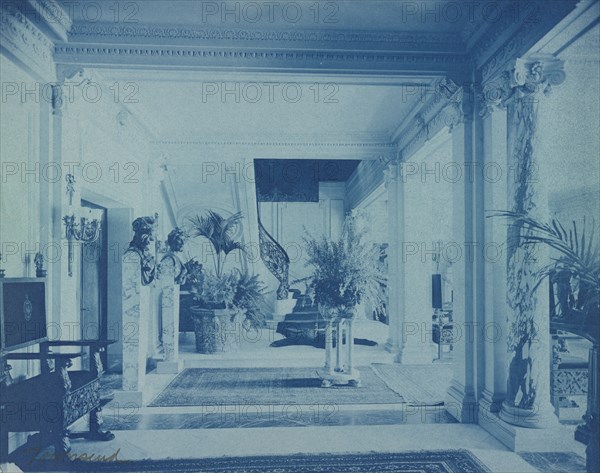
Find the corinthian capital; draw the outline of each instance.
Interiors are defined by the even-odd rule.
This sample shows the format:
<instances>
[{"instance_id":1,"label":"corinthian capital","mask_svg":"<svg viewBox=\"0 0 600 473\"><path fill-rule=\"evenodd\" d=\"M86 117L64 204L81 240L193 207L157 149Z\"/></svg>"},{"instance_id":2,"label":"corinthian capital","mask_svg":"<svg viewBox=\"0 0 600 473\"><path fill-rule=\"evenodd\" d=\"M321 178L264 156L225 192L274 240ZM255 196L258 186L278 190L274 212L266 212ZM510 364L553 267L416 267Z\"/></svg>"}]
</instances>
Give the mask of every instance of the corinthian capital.
<instances>
[{"instance_id":1,"label":"corinthian capital","mask_svg":"<svg viewBox=\"0 0 600 473\"><path fill-rule=\"evenodd\" d=\"M480 115L485 116L496 108L504 108L511 99L542 93L547 96L551 91L553 86L560 85L566 78L563 61L551 55L533 55L523 58L517 58L511 68L502 72L496 77L484 83L481 88L480 99L482 106Z\"/></svg>"}]
</instances>

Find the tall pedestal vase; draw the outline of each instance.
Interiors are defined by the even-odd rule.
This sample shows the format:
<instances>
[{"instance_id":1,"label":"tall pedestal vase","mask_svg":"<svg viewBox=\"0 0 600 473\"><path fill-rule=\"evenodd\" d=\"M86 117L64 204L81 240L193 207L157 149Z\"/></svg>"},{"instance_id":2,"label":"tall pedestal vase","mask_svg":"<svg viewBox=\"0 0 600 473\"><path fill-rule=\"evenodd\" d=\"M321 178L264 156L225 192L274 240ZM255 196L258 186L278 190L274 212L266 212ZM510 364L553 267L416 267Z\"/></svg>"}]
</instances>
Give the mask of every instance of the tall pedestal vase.
<instances>
[{"instance_id":1,"label":"tall pedestal vase","mask_svg":"<svg viewBox=\"0 0 600 473\"><path fill-rule=\"evenodd\" d=\"M353 327L354 315L354 311L346 313L340 313L340 311L320 307L320 312L327 321L325 336L325 363L323 369L318 373L322 380L322 387L330 387L334 385L343 385L360 386L360 372L354 368ZM333 348L334 332L336 337L335 358L335 368L333 364ZM345 343L343 343L345 337Z\"/></svg>"}]
</instances>

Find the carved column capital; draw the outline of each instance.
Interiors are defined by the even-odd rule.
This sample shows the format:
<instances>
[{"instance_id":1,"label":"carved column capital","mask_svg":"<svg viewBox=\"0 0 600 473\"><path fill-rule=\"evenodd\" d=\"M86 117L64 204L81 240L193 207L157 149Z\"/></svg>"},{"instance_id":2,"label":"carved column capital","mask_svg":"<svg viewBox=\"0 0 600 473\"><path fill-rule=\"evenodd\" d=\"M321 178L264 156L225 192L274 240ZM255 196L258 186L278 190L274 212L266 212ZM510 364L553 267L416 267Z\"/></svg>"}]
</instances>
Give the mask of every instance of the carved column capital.
<instances>
[{"instance_id":1,"label":"carved column capital","mask_svg":"<svg viewBox=\"0 0 600 473\"><path fill-rule=\"evenodd\" d=\"M397 158L393 159L380 160L384 166L384 171L383 169L384 177L384 185L387 190L391 184L397 182L400 176L400 160Z\"/></svg>"},{"instance_id":2,"label":"carved column capital","mask_svg":"<svg viewBox=\"0 0 600 473\"><path fill-rule=\"evenodd\" d=\"M566 75L564 71L564 61L549 55L534 55L523 58L517 58L510 70L505 70L497 76L482 84L479 97L481 105L480 116L484 117L498 108L505 108L510 99L531 96L549 95L553 86L559 85L564 82Z\"/></svg>"}]
</instances>

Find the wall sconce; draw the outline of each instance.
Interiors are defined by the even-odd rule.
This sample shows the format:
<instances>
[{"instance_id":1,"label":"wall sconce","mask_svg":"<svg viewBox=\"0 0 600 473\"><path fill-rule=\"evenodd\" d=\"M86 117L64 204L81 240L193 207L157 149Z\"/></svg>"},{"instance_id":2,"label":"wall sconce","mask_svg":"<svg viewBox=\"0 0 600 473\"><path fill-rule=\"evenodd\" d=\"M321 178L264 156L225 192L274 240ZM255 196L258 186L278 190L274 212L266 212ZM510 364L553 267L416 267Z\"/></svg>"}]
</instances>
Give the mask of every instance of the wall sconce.
<instances>
[{"instance_id":1,"label":"wall sconce","mask_svg":"<svg viewBox=\"0 0 600 473\"><path fill-rule=\"evenodd\" d=\"M90 209L87 209L88 216L86 217L82 216L78 218L75 214L64 216L63 220L65 224L65 237L68 243L68 275L72 277L73 253L73 242L78 241L86 243L90 243L96 241L99 236L101 228L101 221L100 217L96 218L91 217L99 215Z\"/></svg>"}]
</instances>

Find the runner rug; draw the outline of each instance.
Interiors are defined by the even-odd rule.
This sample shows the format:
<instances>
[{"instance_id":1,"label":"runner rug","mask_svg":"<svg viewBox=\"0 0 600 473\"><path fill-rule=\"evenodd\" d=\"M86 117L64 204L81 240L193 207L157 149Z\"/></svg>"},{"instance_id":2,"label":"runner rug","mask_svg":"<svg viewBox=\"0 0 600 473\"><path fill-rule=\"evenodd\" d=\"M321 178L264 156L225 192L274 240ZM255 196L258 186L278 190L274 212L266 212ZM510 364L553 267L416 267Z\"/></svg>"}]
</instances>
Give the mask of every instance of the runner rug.
<instances>
[{"instance_id":1,"label":"runner rug","mask_svg":"<svg viewBox=\"0 0 600 473\"><path fill-rule=\"evenodd\" d=\"M317 376L317 368L241 368L229 369L207 368L191 368L183 370L148 406L155 407L222 405L284 405L288 404L317 405L366 404L394 404L403 402L402 396L393 390L369 367L359 368L361 375L361 385L357 387L346 386L321 387L321 379Z\"/></svg>"}]
</instances>

